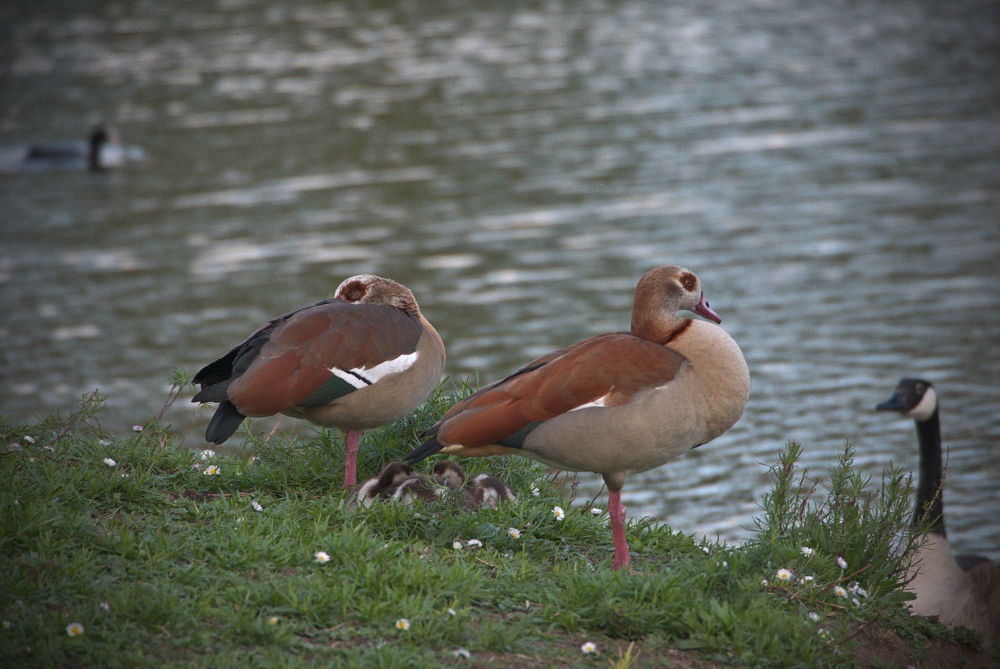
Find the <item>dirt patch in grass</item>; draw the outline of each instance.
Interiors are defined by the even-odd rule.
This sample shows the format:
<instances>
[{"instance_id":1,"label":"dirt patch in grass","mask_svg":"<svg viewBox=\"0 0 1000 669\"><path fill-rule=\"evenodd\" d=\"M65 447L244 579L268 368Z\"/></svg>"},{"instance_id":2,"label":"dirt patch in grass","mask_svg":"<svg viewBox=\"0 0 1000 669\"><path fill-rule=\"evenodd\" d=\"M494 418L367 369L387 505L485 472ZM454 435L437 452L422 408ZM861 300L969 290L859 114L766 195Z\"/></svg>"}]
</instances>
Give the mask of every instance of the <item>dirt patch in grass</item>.
<instances>
[{"instance_id":1,"label":"dirt patch in grass","mask_svg":"<svg viewBox=\"0 0 1000 669\"><path fill-rule=\"evenodd\" d=\"M890 666L907 667L911 666L917 669L994 669L1000 665L1000 656L984 650L976 650L963 644L942 642L928 639L915 648L913 643L904 640L891 631L876 628L862 630L855 653L861 667L877 667Z\"/></svg>"}]
</instances>

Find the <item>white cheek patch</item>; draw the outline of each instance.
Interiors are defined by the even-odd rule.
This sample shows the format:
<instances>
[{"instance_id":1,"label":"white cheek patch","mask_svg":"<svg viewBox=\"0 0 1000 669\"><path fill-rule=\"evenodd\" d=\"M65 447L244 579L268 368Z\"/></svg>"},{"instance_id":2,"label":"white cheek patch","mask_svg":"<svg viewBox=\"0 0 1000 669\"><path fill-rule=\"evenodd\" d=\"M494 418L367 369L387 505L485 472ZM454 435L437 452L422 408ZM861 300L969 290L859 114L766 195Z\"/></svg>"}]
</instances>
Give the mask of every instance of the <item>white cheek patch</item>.
<instances>
[{"instance_id":1,"label":"white cheek patch","mask_svg":"<svg viewBox=\"0 0 1000 669\"><path fill-rule=\"evenodd\" d=\"M587 408L601 407L605 407L608 396L606 395L595 400L591 402L580 405L570 410L571 411Z\"/></svg>"},{"instance_id":2,"label":"white cheek patch","mask_svg":"<svg viewBox=\"0 0 1000 669\"><path fill-rule=\"evenodd\" d=\"M936 394L933 387L929 387L926 391L918 404L912 409L906 413L907 416L921 422L926 420L935 412L937 405Z\"/></svg>"},{"instance_id":3,"label":"white cheek patch","mask_svg":"<svg viewBox=\"0 0 1000 669\"><path fill-rule=\"evenodd\" d=\"M386 377L406 371L416 363L419 354L415 353L403 354L394 359L383 362L370 368L360 368L345 370L335 367L328 370L333 374L358 389L374 384Z\"/></svg>"}]
</instances>

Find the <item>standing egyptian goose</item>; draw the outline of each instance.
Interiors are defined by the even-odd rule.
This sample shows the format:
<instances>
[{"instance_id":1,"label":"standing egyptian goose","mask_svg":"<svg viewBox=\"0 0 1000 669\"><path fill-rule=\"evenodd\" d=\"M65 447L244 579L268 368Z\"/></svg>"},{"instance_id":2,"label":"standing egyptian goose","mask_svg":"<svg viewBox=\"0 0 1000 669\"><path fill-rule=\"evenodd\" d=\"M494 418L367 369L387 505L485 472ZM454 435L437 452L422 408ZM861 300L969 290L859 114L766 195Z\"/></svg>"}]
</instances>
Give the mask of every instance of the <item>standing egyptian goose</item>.
<instances>
[{"instance_id":1,"label":"standing egyptian goose","mask_svg":"<svg viewBox=\"0 0 1000 669\"><path fill-rule=\"evenodd\" d=\"M200 370L194 379L203 389L193 397L194 402L220 402L206 432L206 440L220 445L234 433L245 417L263 417L281 413L325 427L335 427L345 431L345 488L356 483L356 457L361 431L393 422L411 413L435 388L445 367L445 347L435 328L423 317L410 290L396 282L372 275L358 275L343 281L332 298L279 317L266 324L223 357Z\"/></svg>"},{"instance_id":2,"label":"standing egyptian goose","mask_svg":"<svg viewBox=\"0 0 1000 669\"><path fill-rule=\"evenodd\" d=\"M436 452L472 456L511 454L526 456L559 469L601 473L609 489L609 510L615 547L614 570L629 566L629 554L625 531L625 510L619 497L627 476L654 468L721 435L739 419L749 398L749 372L739 346L717 325L678 316L678 310L690 310L718 324L721 320L704 299L700 282L692 272L678 266L664 266L649 271L639 280L634 297L631 331L599 335L541 357L505 379L487 386L454 406L426 433L433 436L406 457L414 463Z\"/></svg>"},{"instance_id":3,"label":"standing egyptian goose","mask_svg":"<svg viewBox=\"0 0 1000 669\"><path fill-rule=\"evenodd\" d=\"M905 588L917 596L910 604L912 611L918 615L935 616L947 626L959 625L979 631L987 648L995 640L1000 640L1000 565L980 556L954 556L948 544L943 513L943 470L939 413L936 393L931 383L923 379L905 378L900 381L891 397L877 406L876 410L898 412L915 421L920 451L920 466L913 526L919 526L926 519L927 539L916 551L909 573L912 579Z\"/></svg>"}]
</instances>

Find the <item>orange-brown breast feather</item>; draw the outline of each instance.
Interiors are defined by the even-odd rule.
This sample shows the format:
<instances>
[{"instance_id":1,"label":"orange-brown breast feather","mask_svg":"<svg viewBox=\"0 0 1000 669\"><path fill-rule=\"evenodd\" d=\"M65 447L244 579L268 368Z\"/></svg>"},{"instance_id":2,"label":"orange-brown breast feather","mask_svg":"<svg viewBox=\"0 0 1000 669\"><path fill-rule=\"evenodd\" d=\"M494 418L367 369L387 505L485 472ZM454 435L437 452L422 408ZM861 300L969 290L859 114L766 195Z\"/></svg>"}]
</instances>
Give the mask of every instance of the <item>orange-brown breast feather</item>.
<instances>
[{"instance_id":1,"label":"orange-brown breast feather","mask_svg":"<svg viewBox=\"0 0 1000 669\"><path fill-rule=\"evenodd\" d=\"M228 389L229 399L246 415L270 415L304 402L332 376L331 368L346 370L371 368L381 363L415 351L423 329L418 320L396 309L374 304L351 304L337 300L319 304L294 313L275 328L246 372L232 382Z\"/></svg>"},{"instance_id":2,"label":"orange-brown breast feather","mask_svg":"<svg viewBox=\"0 0 1000 669\"><path fill-rule=\"evenodd\" d=\"M618 333L598 336L541 358L508 378L484 388L449 410L436 427L437 439L444 444L459 444L472 447L500 442L533 422L543 421L602 398L606 407L626 404L641 390L658 387L674 378L686 359L674 350L627 334Z\"/></svg>"}]
</instances>

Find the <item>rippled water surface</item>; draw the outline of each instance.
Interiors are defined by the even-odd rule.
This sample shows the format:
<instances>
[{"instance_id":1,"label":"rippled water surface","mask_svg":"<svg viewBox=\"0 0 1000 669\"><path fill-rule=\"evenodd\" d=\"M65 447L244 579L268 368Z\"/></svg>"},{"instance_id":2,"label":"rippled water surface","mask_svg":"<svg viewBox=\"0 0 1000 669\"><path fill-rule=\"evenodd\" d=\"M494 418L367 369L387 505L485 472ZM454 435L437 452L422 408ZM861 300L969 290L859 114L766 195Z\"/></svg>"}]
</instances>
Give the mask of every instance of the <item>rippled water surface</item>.
<instances>
[{"instance_id":1,"label":"rippled water surface","mask_svg":"<svg viewBox=\"0 0 1000 669\"><path fill-rule=\"evenodd\" d=\"M917 462L913 423L871 411L903 375L924 375L938 386L950 466L946 497L951 539L958 549L1000 556L1000 418L1000 10L995 2L878 2L549 2L499 8L492 2L402 2L380 10L333 2L282 4L227 0L216 3L98 2L6 6L0 21L0 142L7 153L35 140L82 140L93 122L106 121L146 157L120 171L24 170L0 174L0 330L2 413L18 420L66 409L95 387L110 396L103 423L115 431L148 419L163 404L172 368L195 369L218 356L267 318L328 297L343 278L364 271L390 276L410 286L449 347L448 375L491 381L541 353L599 332L627 327L634 281L651 266L676 262L697 271L725 327L742 346L751 369L753 394L742 421L714 443L630 481L624 495L631 514L654 515L681 530L732 540L747 539L768 466L788 439L805 445L805 464L821 472L849 440L865 468L877 475L890 460L911 469ZM168 415L178 427L189 424L194 412L186 402ZM585 475L582 492L595 495L599 479Z\"/></svg>"}]
</instances>

